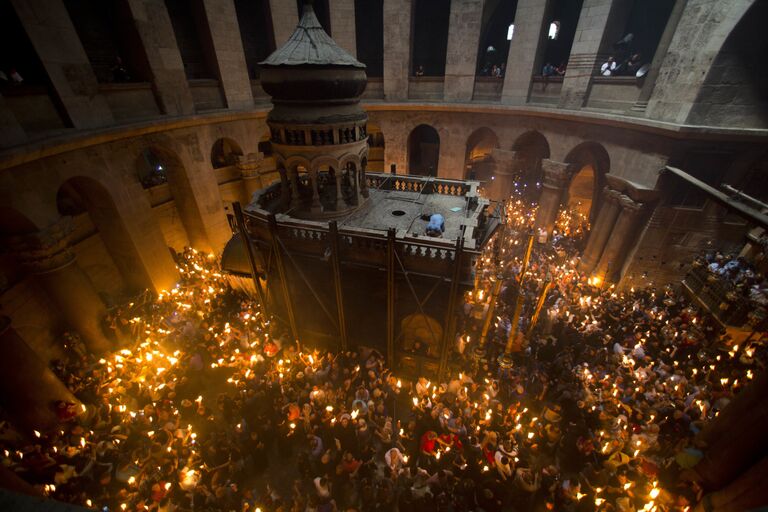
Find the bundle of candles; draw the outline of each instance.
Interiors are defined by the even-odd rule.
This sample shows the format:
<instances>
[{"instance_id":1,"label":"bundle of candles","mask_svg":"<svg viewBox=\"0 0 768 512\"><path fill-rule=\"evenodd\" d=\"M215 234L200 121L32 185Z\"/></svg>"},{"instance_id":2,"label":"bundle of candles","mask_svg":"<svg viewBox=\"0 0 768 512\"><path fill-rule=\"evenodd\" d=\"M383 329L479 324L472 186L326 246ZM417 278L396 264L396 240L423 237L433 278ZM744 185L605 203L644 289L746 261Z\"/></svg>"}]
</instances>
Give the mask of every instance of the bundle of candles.
<instances>
[{"instance_id":1,"label":"bundle of candles","mask_svg":"<svg viewBox=\"0 0 768 512\"><path fill-rule=\"evenodd\" d=\"M477 286L466 298L470 306L487 307L494 301L495 328L487 338L484 360L471 357L466 348L480 343L483 319L468 312L458 336L464 349L453 354L450 377L408 379L385 368L382 356L359 339L357 352L320 352L291 341L278 321L264 317L254 302L231 291L212 256L189 250L178 258L182 282L150 302L129 304L114 313L120 350L96 358L79 352L53 368L85 404L83 413L54 430L25 432L0 440L4 465L53 498L101 510L267 510L301 510L329 503L366 510L397 501L401 510L448 501L454 510L497 509L511 505L517 509L682 511L691 509L698 497L671 478L702 456L692 447L693 434L721 412L731 397L756 376L756 362L767 361L763 343L728 344L712 319L690 306L672 288L619 291L578 274L574 247L536 246L522 277L526 238L535 212L520 199L507 202L508 231L479 258ZM504 289L521 287L526 341L511 367L496 365L510 329L511 299L504 291L494 296L492 282L501 274ZM585 227L584 219L566 215L563 231L565 238ZM543 291L542 311L537 325L531 320Z\"/></svg>"}]
</instances>

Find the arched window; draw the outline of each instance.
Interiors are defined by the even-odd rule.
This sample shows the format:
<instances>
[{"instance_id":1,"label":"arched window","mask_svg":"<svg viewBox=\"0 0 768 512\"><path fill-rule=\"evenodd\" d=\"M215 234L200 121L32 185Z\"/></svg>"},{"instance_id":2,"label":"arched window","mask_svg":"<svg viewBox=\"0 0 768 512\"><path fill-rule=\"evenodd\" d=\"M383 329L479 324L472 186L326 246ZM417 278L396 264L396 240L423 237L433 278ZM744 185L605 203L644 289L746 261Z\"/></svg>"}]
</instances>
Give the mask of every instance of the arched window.
<instances>
[{"instance_id":1,"label":"arched window","mask_svg":"<svg viewBox=\"0 0 768 512\"><path fill-rule=\"evenodd\" d=\"M235 165L243 154L243 152L239 145L231 139L225 138L221 138L216 141L213 146L211 152L211 164L214 169Z\"/></svg>"},{"instance_id":2,"label":"arched window","mask_svg":"<svg viewBox=\"0 0 768 512\"><path fill-rule=\"evenodd\" d=\"M444 76L447 50L450 7L450 0L416 0L413 9L412 59L411 63L412 73L416 76Z\"/></svg>"},{"instance_id":3,"label":"arched window","mask_svg":"<svg viewBox=\"0 0 768 512\"><path fill-rule=\"evenodd\" d=\"M152 149L145 149L142 153L137 170L139 181L145 189L166 183L168 181L165 167L161 158Z\"/></svg>"},{"instance_id":4,"label":"arched window","mask_svg":"<svg viewBox=\"0 0 768 512\"><path fill-rule=\"evenodd\" d=\"M437 176L438 163L439 157L440 138L438 132L431 126L422 124L413 129L408 138L408 173L413 174L429 176Z\"/></svg>"},{"instance_id":5,"label":"arched window","mask_svg":"<svg viewBox=\"0 0 768 512\"><path fill-rule=\"evenodd\" d=\"M549 39L554 40L558 37L560 29L560 22L556 20L552 22L551 22L549 27L548 36Z\"/></svg>"}]
</instances>

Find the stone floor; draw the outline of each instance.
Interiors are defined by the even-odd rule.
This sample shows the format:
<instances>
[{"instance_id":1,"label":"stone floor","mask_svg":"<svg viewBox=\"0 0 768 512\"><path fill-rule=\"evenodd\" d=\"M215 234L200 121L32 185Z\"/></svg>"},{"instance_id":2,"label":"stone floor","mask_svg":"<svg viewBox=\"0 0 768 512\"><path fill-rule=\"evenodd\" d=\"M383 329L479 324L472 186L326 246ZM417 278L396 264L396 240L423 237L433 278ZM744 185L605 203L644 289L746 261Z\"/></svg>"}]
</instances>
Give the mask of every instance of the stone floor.
<instances>
[{"instance_id":1,"label":"stone floor","mask_svg":"<svg viewBox=\"0 0 768 512\"><path fill-rule=\"evenodd\" d=\"M392 227L401 232L406 232L411 236L424 236L429 216L436 213L443 215L445 222L444 239L454 240L459 236L462 223L466 218L467 199L462 196L454 196L435 194L420 194L416 192L394 191L386 191L371 189L369 198L364 205L340 222L340 226L350 227L352 226L385 231ZM421 216L426 216L427 220L423 220Z\"/></svg>"}]
</instances>

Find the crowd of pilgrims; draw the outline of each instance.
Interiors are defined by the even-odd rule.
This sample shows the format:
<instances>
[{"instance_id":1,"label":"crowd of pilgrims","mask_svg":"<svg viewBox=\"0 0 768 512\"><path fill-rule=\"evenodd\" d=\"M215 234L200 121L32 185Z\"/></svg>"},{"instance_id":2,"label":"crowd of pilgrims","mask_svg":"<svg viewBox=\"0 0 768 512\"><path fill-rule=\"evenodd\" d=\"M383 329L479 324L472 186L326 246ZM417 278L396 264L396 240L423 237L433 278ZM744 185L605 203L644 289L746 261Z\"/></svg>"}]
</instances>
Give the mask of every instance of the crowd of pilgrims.
<instances>
[{"instance_id":1,"label":"crowd of pilgrims","mask_svg":"<svg viewBox=\"0 0 768 512\"><path fill-rule=\"evenodd\" d=\"M501 367L494 360L506 341L525 236L510 229L504 236L505 250L485 256L479 267L478 287L490 295L490 276L501 271L505 280L483 360L475 357L484 303L477 289L466 295L465 316L449 374L440 380L410 380L386 367L381 353L362 345L350 352L319 352L290 340L283 327L262 317L258 305L230 288L211 257L188 249L177 258L183 279L177 288L145 303L133 303L113 312L113 328L122 348L109 355L91 355L70 335L68 357L51 363L55 372L85 405L85 413L64 415L59 430L35 433L6 429L0 444L4 465L52 498L101 510L216 511L496 511L689 510L698 499L696 486L677 479L703 455L693 438L764 365L766 348L758 342L732 347L714 320L693 307L671 288L617 291L612 287L596 287L573 269L579 240L566 229L552 243L535 249L524 280L521 331L525 332L544 281L554 282L527 347L511 356L514 364Z\"/></svg>"}]
</instances>

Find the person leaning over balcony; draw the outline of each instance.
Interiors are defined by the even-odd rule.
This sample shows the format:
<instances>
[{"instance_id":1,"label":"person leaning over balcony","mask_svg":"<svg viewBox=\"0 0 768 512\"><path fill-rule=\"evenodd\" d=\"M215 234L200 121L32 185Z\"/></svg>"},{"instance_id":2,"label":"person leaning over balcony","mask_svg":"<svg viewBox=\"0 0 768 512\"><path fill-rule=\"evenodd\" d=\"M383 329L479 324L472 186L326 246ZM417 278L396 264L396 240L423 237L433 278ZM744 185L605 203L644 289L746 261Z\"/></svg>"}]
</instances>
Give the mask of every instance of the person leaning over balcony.
<instances>
[{"instance_id":1,"label":"person leaning over balcony","mask_svg":"<svg viewBox=\"0 0 768 512\"><path fill-rule=\"evenodd\" d=\"M606 62L602 64L601 69L601 74L604 76L611 76L616 69L617 65L613 56L609 56Z\"/></svg>"}]
</instances>

